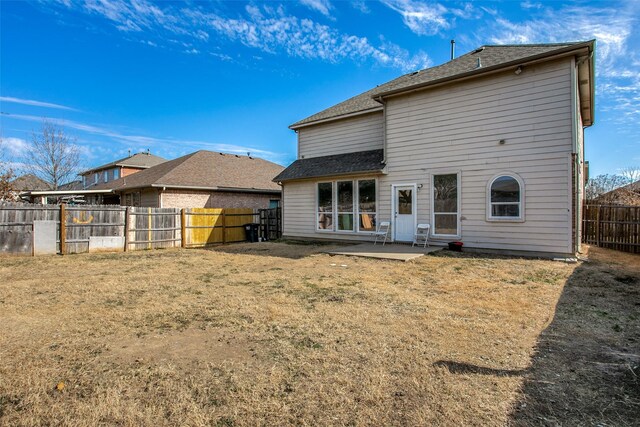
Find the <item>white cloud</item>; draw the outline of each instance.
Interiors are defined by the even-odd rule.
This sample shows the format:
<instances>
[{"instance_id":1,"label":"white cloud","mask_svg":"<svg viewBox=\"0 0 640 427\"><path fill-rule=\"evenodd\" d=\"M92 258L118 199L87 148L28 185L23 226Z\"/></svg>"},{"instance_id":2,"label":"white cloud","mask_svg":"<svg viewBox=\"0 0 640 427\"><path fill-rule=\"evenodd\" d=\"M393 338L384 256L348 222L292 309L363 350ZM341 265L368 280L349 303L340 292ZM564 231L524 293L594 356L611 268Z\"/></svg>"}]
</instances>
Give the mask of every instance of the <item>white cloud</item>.
<instances>
[{"instance_id":1,"label":"white cloud","mask_svg":"<svg viewBox=\"0 0 640 427\"><path fill-rule=\"evenodd\" d=\"M312 9L317 11L326 16L330 16L330 10L333 8L329 0L300 0L300 3Z\"/></svg>"},{"instance_id":2,"label":"white cloud","mask_svg":"<svg viewBox=\"0 0 640 427\"><path fill-rule=\"evenodd\" d=\"M40 107L58 109L74 111L78 111L76 109L62 105L51 103L33 100L23 99L12 97L0 96L0 102L14 103L33 106Z\"/></svg>"},{"instance_id":3,"label":"white cloud","mask_svg":"<svg viewBox=\"0 0 640 427\"><path fill-rule=\"evenodd\" d=\"M244 18L227 18L215 14L192 10L186 12L193 22L204 22L210 30L246 46L273 54L284 53L289 56L307 59L318 59L330 62L337 62L344 59L350 59L359 61L370 60L407 71L425 67L431 62L425 52L419 52L414 55L396 45L390 43L380 46L373 46L367 38L342 33L329 26L317 23L309 19L302 19L286 14L282 8L275 10L269 8L259 9L253 6L247 8L248 16Z\"/></svg>"},{"instance_id":4,"label":"white cloud","mask_svg":"<svg viewBox=\"0 0 640 427\"><path fill-rule=\"evenodd\" d=\"M365 0L354 0L350 2L351 6L356 9L363 13L367 14L371 12Z\"/></svg>"},{"instance_id":5,"label":"white cloud","mask_svg":"<svg viewBox=\"0 0 640 427\"><path fill-rule=\"evenodd\" d=\"M432 35L437 33L441 30L449 28L450 24L445 17L448 11L445 7L437 3L426 3L421 1L409 0L382 0L382 3L401 15L406 26L410 28L414 33L422 35Z\"/></svg>"},{"instance_id":6,"label":"white cloud","mask_svg":"<svg viewBox=\"0 0 640 427\"><path fill-rule=\"evenodd\" d=\"M640 120L640 72L634 63L637 59L637 55L628 45L639 22L638 3L631 2L622 7L585 7L566 7L555 10L531 8L529 19L517 22L508 20L500 16L483 31L493 35L488 40L495 44L518 43L541 43L575 41L596 39L596 55L597 95L601 111L616 111L617 115L614 121L619 124L627 124L635 128L640 135L637 124Z\"/></svg>"},{"instance_id":7,"label":"white cloud","mask_svg":"<svg viewBox=\"0 0 640 427\"><path fill-rule=\"evenodd\" d=\"M12 157L21 157L29 151L31 147L30 143L23 139L14 137L1 137L2 145L2 150L6 149Z\"/></svg>"},{"instance_id":8,"label":"white cloud","mask_svg":"<svg viewBox=\"0 0 640 427\"><path fill-rule=\"evenodd\" d=\"M143 43L161 45L159 39L184 46L182 51L193 54L213 50L210 43L220 43L220 37L269 54L283 54L292 57L325 61L334 63L342 60L369 61L407 71L422 68L431 63L425 52L421 51L413 55L406 50L388 43L383 46L373 45L367 38L345 33L307 18L301 18L287 13L283 5L273 6L269 3L258 6L251 4L246 6L244 12L237 16L231 17L208 11L204 6L196 3L179 8L169 3L152 4L145 0L87 0L80 5L72 2L69 7L86 13L99 15L112 22L119 31L144 33ZM328 16L333 8L329 0L304 0L304 5ZM465 6L459 13L466 13L470 6ZM228 60L229 56L221 54L220 60ZM416 16L408 19L423 19Z\"/></svg>"}]
</instances>

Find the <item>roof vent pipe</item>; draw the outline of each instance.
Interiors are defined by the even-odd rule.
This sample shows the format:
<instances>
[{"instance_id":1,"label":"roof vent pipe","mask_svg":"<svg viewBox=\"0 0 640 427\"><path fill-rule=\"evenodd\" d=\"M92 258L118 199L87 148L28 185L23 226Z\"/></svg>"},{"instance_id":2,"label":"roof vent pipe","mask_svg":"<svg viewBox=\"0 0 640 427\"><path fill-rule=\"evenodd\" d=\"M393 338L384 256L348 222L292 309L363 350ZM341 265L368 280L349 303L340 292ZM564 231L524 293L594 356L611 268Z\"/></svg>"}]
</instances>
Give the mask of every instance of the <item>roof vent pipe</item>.
<instances>
[{"instance_id":1,"label":"roof vent pipe","mask_svg":"<svg viewBox=\"0 0 640 427\"><path fill-rule=\"evenodd\" d=\"M482 66L481 62L481 58L477 58L477 64L476 68L481 68Z\"/></svg>"},{"instance_id":2,"label":"roof vent pipe","mask_svg":"<svg viewBox=\"0 0 640 427\"><path fill-rule=\"evenodd\" d=\"M455 41L453 38L451 41L451 58L449 59L453 60L455 57Z\"/></svg>"}]
</instances>

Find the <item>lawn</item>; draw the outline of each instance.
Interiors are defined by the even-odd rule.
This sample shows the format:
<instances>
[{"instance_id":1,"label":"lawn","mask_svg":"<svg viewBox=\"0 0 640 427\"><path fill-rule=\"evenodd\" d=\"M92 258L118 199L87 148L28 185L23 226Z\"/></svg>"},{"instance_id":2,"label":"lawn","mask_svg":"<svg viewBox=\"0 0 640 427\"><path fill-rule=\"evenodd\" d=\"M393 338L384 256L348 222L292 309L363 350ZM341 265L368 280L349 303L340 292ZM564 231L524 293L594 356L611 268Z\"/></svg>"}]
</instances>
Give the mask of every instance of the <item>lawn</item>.
<instances>
[{"instance_id":1,"label":"lawn","mask_svg":"<svg viewBox=\"0 0 640 427\"><path fill-rule=\"evenodd\" d=\"M640 402L638 358L640 351L640 257L593 249L588 263L569 264L545 260L531 260L440 252L408 263L325 255L326 246L262 243L231 245L209 250L172 250L27 258L0 258L0 425L248 426L265 425L535 425L575 424L630 425L637 423Z\"/></svg>"}]
</instances>

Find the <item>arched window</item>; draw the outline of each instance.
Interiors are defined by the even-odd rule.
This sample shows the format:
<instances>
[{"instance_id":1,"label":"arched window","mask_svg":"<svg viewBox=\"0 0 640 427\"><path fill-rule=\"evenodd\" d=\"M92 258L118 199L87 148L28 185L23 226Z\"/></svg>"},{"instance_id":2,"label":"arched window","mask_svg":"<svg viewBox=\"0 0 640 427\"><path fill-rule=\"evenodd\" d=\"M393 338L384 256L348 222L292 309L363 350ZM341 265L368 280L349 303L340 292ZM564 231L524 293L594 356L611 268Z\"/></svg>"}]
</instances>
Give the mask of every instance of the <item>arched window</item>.
<instances>
[{"instance_id":1,"label":"arched window","mask_svg":"<svg viewBox=\"0 0 640 427\"><path fill-rule=\"evenodd\" d=\"M524 220L524 190L522 180L514 174L501 174L492 179L488 187L488 219L495 220Z\"/></svg>"}]
</instances>

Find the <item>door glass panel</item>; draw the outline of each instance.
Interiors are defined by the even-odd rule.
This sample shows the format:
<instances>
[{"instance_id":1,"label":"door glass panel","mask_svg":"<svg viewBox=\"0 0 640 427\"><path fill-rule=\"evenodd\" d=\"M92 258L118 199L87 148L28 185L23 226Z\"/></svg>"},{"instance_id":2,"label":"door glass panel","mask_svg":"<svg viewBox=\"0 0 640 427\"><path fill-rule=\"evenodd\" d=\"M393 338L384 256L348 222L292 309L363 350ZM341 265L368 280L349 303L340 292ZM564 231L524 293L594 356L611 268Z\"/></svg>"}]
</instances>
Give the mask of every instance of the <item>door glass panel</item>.
<instances>
[{"instance_id":1,"label":"door glass panel","mask_svg":"<svg viewBox=\"0 0 640 427\"><path fill-rule=\"evenodd\" d=\"M358 183L359 205L359 210L362 214L362 212L376 212L376 201L375 180L359 180Z\"/></svg>"},{"instance_id":2,"label":"door glass panel","mask_svg":"<svg viewBox=\"0 0 640 427\"><path fill-rule=\"evenodd\" d=\"M342 231L352 231L354 226L353 219L353 214L344 214L340 213L342 214L338 214L338 229Z\"/></svg>"},{"instance_id":3,"label":"door glass panel","mask_svg":"<svg viewBox=\"0 0 640 427\"><path fill-rule=\"evenodd\" d=\"M412 206L413 201L412 200L412 189L407 189L403 190L398 190L397 197L397 205L398 203L397 210L398 214L405 214L412 215L413 211Z\"/></svg>"},{"instance_id":4,"label":"door glass panel","mask_svg":"<svg viewBox=\"0 0 640 427\"><path fill-rule=\"evenodd\" d=\"M376 229L376 215L374 214L360 214L360 221L359 230L362 231L375 231Z\"/></svg>"},{"instance_id":5,"label":"door glass panel","mask_svg":"<svg viewBox=\"0 0 640 427\"><path fill-rule=\"evenodd\" d=\"M333 208L332 203L332 183L318 183L318 210L321 212L332 212Z\"/></svg>"},{"instance_id":6,"label":"door glass panel","mask_svg":"<svg viewBox=\"0 0 640 427\"><path fill-rule=\"evenodd\" d=\"M337 183L338 189L338 212L353 212L353 181L341 181Z\"/></svg>"},{"instance_id":7,"label":"door glass panel","mask_svg":"<svg viewBox=\"0 0 640 427\"><path fill-rule=\"evenodd\" d=\"M330 213L319 213L318 216L318 229L323 230L332 230L333 228L333 215Z\"/></svg>"}]
</instances>

